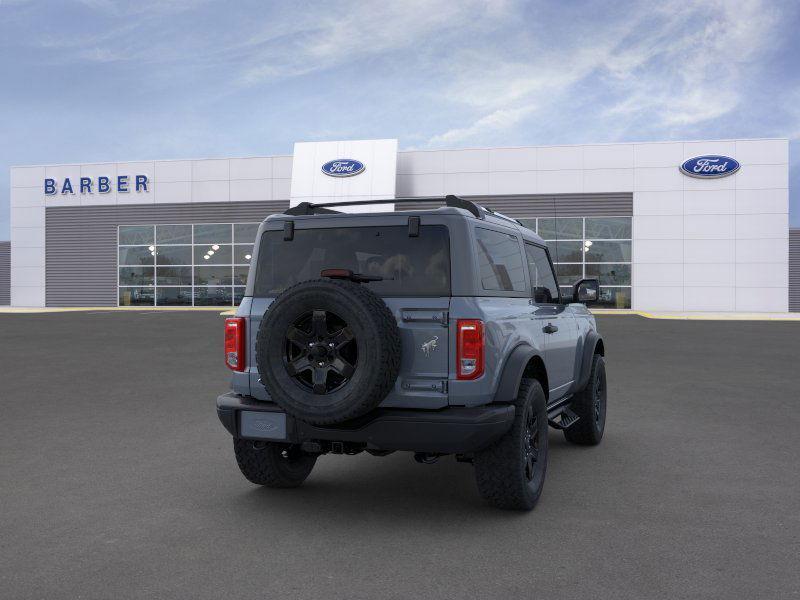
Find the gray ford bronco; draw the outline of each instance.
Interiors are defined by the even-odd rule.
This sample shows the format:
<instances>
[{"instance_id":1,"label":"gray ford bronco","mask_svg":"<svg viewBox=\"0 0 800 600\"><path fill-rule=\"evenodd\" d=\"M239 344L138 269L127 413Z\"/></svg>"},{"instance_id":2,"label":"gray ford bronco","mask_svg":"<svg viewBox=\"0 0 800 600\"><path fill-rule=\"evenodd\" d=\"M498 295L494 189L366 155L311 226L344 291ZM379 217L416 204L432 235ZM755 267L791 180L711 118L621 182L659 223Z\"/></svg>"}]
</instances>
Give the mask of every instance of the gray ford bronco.
<instances>
[{"instance_id":1,"label":"gray ford bronco","mask_svg":"<svg viewBox=\"0 0 800 600\"><path fill-rule=\"evenodd\" d=\"M570 443L598 445L604 433L607 394L603 342L586 304L598 299L598 280L584 279L573 285L571 298L562 296L545 242L519 222L453 195L443 199L391 199L395 204L437 202L428 210L363 213L339 213L331 207L374 203L303 204L267 218L259 228L245 294L235 317L225 320L225 362L233 372L231 391L217 398L218 417L233 438L237 466L251 483L274 487L295 487L307 478L320 455L369 453L380 457L398 450L412 451L419 462L428 463L447 453L474 466L479 493L493 506L516 509L533 509L542 491L548 459L548 426L562 430Z\"/></svg>"}]
</instances>

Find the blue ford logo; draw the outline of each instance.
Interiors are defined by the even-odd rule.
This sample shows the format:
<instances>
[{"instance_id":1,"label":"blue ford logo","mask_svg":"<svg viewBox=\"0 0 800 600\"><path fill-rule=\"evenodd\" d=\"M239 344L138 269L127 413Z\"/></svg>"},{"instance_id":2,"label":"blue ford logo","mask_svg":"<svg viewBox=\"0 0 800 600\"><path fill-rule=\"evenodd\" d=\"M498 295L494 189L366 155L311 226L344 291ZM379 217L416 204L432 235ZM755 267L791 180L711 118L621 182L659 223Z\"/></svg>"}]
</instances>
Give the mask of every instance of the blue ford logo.
<instances>
[{"instance_id":1,"label":"blue ford logo","mask_svg":"<svg viewBox=\"0 0 800 600\"><path fill-rule=\"evenodd\" d=\"M347 177L357 175L365 170L365 166L361 161L350 159L337 159L325 163L322 167L322 172L333 177Z\"/></svg>"},{"instance_id":2,"label":"blue ford logo","mask_svg":"<svg viewBox=\"0 0 800 600\"><path fill-rule=\"evenodd\" d=\"M734 159L730 157L718 155L706 155L688 159L681 165L680 170L685 174L689 176L701 178L716 178L728 176L734 173L740 168L740 164Z\"/></svg>"}]
</instances>

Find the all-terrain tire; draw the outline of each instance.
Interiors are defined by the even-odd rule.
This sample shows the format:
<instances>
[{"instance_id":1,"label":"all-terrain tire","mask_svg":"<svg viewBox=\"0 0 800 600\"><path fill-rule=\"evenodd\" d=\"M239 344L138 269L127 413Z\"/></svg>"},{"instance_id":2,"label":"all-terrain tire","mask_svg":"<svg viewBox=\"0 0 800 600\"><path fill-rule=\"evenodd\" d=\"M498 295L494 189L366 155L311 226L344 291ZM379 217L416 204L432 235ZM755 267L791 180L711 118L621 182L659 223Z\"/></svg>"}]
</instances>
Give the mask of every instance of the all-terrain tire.
<instances>
[{"instance_id":1,"label":"all-terrain tire","mask_svg":"<svg viewBox=\"0 0 800 600\"><path fill-rule=\"evenodd\" d=\"M238 466L245 477L254 484L275 488L289 488L301 486L314 467L317 457L301 453L299 448L283 444L257 442L241 439L234 439L234 450Z\"/></svg>"},{"instance_id":2,"label":"all-terrain tire","mask_svg":"<svg viewBox=\"0 0 800 600\"><path fill-rule=\"evenodd\" d=\"M548 428L546 398L540 383L534 379L523 379L515 402L516 408L515 418L510 430L499 440L489 447L475 454L474 463L477 484L481 496L493 506L506 509L529 510L535 506L541 494L546 474L548 454ZM526 449L530 450L526 443L534 433L536 437L536 446L532 464Z\"/></svg>"},{"instance_id":3,"label":"all-terrain tire","mask_svg":"<svg viewBox=\"0 0 800 600\"><path fill-rule=\"evenodd\" d=\"M345 280L319 279L300 283L289 288L279 295L266 312L258 330L256 344L256 361L261 380L273 400L292 416L309 423L319 425L339 423L361 416L379 405L394 386L400 369L401 353L401 342L396 320L392 312L380 297L362 285ZM356 349L354 365L346 364L349 375L338 387L322 393L299 382L300 378L287 367L287 334L291 330L296 332L298 320L309 313L323 312L345 325ZM314 336L314 329L301 333L310 336L308 345L317 344L324 337ZM305 376L310 377L307 365Z\"/></svg>"},{"instance_id":4,"label":"all-terrain tire","mask_svg":"<svg viewBox=\"0 0 800 600\"><path fill-rule=\"evenodd\" d=\"M588 382L584 389L573 397L571 409L580 419L564 431L564 436L569 442L580 445L598 445L603 438L606 416L606 409L607 391L605 365L603 356L595 353Z\"/></svg>"}]
</instances>

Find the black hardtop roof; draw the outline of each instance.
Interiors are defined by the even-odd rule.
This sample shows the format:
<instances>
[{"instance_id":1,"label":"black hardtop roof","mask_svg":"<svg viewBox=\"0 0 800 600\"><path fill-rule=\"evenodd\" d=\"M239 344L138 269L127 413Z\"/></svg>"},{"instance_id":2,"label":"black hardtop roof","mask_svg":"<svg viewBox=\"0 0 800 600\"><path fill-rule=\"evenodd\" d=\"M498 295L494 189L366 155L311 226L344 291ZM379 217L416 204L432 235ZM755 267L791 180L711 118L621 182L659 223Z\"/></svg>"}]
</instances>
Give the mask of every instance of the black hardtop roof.
<instances>
[{"instance_id":1,"label":"black hardtop roof","mask_svg":"<svg viewBox=\"0 0 800 600\"><path fill-rule=\"evenodd\" d=\"M366 206L378 204L435 203L444 203L446 207L455 208L465 211L475 218L483 220L490 215L494 217L521 225L518 220L496 212L470 201L454 195L448 195L444 197L427 197L393 198L374 200L359 200L323 203L317 203L303 202L286 210L283 214L294 216L305 216L325 214L348 214L334 210L335 207L350 206ZM407 213L410 211L393 211ZM427 212L423 209L419 212Z\"/></svg>"},{"instance_id":2,"label":"black hardtop roof","mask_svg":"<svg viewBox=\"0 0 800 600\"><path fill-rule=\"evenodd\" d=\"M541 238L517 219L499 213L466 199L451 195L443 197L392 198L376 200L363 200L317 203L303 202L284 211L270 216L267 220L277 219L283 221L297 216L301 220L315 217L336 218L384 217L391 215L412 217L428 214L445 214L484 221L488 223L509 227L540 242ZM412 209L376 212L354 213L338 211L334 208L346 206L366 206L378 204L414 204L418 205L423 203L440 204L444 205L423 209L416 206Z\"/></svg>"}]
</instances>

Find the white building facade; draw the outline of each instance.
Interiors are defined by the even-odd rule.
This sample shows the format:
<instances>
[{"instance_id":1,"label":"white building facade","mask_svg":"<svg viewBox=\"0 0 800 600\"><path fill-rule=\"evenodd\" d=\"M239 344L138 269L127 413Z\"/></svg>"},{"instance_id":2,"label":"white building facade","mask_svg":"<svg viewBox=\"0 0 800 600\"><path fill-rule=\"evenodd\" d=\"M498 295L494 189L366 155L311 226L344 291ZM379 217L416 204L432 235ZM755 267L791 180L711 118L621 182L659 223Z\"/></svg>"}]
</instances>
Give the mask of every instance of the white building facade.
<instances>
[{"instance_id":1,"label":"white building facade","mask_svg":"<svg viewBox=\"0 0 800 600\"><path fill-rule=\"evenodd\" d=\"M10 298L12 306L231 305L241 297L256 225L269 214L303 201L362 200L438 197L454 193L519 219L547 240L563 286L584 275L600 277L605 307L656 311L787 312L789 305L788 144L786 138L416 151L398 151L398 140L379 140L297 143L292 156L12 167L11 174L11 237ZM341 159L360 164L362 170L349 177L329 176L321 167ZM697 175L685 167L692 158L727 170Z\"/></svg>"}]
</instances>

